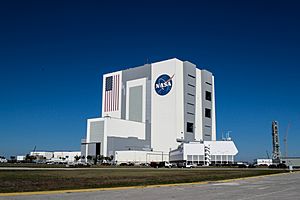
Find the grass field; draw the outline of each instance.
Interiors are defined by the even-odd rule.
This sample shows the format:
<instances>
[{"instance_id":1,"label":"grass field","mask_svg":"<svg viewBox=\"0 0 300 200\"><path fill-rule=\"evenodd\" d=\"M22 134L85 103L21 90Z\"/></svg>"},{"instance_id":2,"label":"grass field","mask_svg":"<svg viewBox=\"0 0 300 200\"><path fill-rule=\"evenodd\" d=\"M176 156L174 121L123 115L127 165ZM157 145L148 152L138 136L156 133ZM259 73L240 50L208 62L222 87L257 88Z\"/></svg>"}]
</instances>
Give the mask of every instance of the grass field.
<instances>
[{"instance_id":1,"label":"grass field","mask_svg":"<svg viewBox=\"0 0 300 200\"><path fill-rule=\"evenodd\" d=\"M86 188L99 188L125 186L140 186L158 184L180 183L204 181L213 181L227 179L253 176L285 172L281 170L213 170L191 169L139 169L129 168L127 169L105 169L66 170L60 170L44 171L38 170L34 171L16 170L0 170L0 193L9 192L42 191L49 190L77 189Z\"/></svg>"}]
</instances>

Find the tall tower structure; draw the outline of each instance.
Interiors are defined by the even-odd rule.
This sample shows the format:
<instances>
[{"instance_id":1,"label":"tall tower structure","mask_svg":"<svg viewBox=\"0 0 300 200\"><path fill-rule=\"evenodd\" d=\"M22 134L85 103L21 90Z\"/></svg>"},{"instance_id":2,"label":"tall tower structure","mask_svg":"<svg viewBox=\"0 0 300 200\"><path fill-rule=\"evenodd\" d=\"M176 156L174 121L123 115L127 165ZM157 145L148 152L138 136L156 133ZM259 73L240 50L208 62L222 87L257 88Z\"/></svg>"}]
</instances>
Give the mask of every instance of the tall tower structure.
<instances>
[{"instance_id":1,"label":"tall tower structure","mask_svg":"<svg viewBox=\"0 0 300 200\"><path fill-rule=\"evenodd\" d=\"M277 121L273 121L272 124L272 137L273 149L273 153L272 157L275 163L278 163L280 158L280 153L279 136L278 127L278 123Z\"/></svg>"}]
</instances>

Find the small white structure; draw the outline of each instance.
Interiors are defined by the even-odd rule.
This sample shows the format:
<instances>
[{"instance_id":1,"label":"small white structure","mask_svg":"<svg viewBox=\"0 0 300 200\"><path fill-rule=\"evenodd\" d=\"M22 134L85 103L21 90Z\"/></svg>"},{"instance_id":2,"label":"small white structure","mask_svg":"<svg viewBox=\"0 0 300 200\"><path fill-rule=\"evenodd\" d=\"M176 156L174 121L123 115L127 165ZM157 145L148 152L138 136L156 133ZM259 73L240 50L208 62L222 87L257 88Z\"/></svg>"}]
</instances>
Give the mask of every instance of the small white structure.
<instances>
[{"instance_id":1,"label":"small white structure","mask_svg":"<svg viewBox=\"0 0 300 200\"><path fill-rule=\"evenodd\" d=\"M3 158L5 157L0 157L0 163L7 163L8 162L7 159Z\"/></svg>"},{"instance_id":2,"label":"small white structure","mask_svg":"<svg viewBox=\"0 0 300 200\"><path fill-rule=\"evenodd\" d=\"M225 164L234 164L234 157L238 152L236 147L232 141L204 141L203 143L197 142L186 143L182 143L176 150L170 151L170 162L185 162L188 164L206 165Z\"/></svg>"},{"instance_id":3,"label":"small white structure","mask_svg":"<svg viewBox=\"0 0 300 200\"><path fill-rule=\"evenodd\" d=\"M20 155L22 156L17 156L17 160L18 162L25 161L26 157L27 156L24 156Z\"/></svg>"},{"instance_id":4,"label":"small white structure","mask_svg":"<svg viewBox=\"0 0 300 200\"><path fill-rule=\"evenodd\" d=\"M118 165L124 163L133 163L138 164L155 162L168 161L169 157L169 155L162 152L144 151L116 151L115 154L114 159L116 164Z\"/></svg>"},{"instance_id":5,"label":"small white structure","mask_svg":"<svg viewBox=\"0 0 300 200\"><path fill-rule=\"evenodd\" d=\"M64 161L69 162L74 162L76 156L81 156L81 152L79 151L36 151L34 152L30 152L30 155L33 156L42 157L46 160Z\"/></svg>"},{"instance_id":6,"label":"small white structure","mask_svg":"<svg viewBox=\"0 0 300 200\"><path fill-rule=\"evenodd\" d=\"M258 166L269 166L273 164L272 159L257 159L256 162Z\"/></svg>"},{"instance_id":7,"label":"small white structure","mask_svg":"<svg viewBox=\"0 0 300 200\"><path fill-rule=\"evenodd\" d=\"M53 152L49 151L33 151L35 152L30 152L30 156L37 156L42 157L47 160L50 160L53 156Z\"/></svg>"},{"instance_id":8,"label":"small white structure","mask_svg":"<svg viewBox=\"0 0 300 200\"><path fill-rule=\"evenodd\" d=\"M79 151L62 151L58 152L53 152L53 158L55 159L59 159L64 160L68 162L73 162L77 159L74 158L77 156L81 156L81 152Z\"/></svg>"}]
</instances>

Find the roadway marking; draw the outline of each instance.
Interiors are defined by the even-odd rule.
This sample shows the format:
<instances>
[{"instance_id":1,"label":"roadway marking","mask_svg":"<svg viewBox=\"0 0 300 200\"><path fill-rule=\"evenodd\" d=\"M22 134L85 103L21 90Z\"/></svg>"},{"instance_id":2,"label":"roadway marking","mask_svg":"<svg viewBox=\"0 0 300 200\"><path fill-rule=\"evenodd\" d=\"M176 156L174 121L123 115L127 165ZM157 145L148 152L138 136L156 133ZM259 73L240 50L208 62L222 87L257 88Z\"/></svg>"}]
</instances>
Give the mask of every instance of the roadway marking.
<instances>
[{"instance_id":1,"label":"roadway marking","mask_svg":"<svg viewBox=\"0 0 300 200\"><path fill-rule=\"evenodd\" d=\"M100 191L106 191L125 190L134 189L149 188L170 187L179 186L200 185L208 184L213 183L217 184L220 183L227 183L240 180L245 180L261 178L271 176L273 176L286 175L291 173L278 173L276 174L263 175L255 176L238 178L230 179L215 181L206 181L198 182L184 183L164 184L151 185L143 186L130 186L106 188L100 188L80 189L61 190L45 191L24 192L3 193L0 193L0 197L9 196L20 196L39 195L57 194L72 193L95 192ZM300 173L298 172L292 172L295 173Z\"/></svg>"},{"instance_id":2,"label":"roadway marking","mask_svg":"<svg viewBox=\"0 0 300 200\"><path fill-rule=\"evenodd\" d=\"M218 186L236 186L241 184L233 182L228 182L226 183L219 183L213 184L211 185Z\"/></svg>"}]
</instances>

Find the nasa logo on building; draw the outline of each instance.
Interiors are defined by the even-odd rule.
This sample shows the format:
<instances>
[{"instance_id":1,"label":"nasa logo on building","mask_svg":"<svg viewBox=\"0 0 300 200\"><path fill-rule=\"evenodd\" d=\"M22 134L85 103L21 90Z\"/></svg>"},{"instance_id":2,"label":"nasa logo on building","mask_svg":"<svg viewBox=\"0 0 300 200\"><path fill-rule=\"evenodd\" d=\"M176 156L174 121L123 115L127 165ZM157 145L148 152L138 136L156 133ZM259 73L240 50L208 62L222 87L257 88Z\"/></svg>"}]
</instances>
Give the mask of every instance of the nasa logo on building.
<instances>
[{"instance_id":1,"label":"nasa logo on building","mask_svg":"<svg viewBox=\"0 0 300 200\"><path fill-rule=\"evenodd\" d=\"M171 91L173 83L172 80L174 76L174 74L171 78L170 76L166 74L163 74L161 75L156 79L155 84L155 90L157 94L163 96L167 94Z\"/></svg>"}]
</instances>

